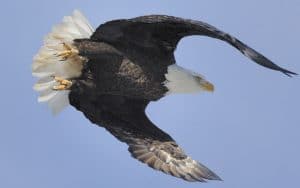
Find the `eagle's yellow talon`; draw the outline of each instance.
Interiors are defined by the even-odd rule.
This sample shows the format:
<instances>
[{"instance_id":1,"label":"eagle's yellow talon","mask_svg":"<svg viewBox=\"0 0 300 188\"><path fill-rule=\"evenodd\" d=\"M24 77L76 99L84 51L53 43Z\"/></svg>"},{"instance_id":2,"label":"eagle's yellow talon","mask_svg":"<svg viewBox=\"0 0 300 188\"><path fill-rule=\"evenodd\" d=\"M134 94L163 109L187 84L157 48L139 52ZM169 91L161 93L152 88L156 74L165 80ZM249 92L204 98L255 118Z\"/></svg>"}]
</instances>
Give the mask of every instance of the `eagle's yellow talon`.
<instances>
[{"instance_id":1,"label":"eagle's yellow talon","mask_svg":"<svg viewBox=\"0 0 300 188\"><path fill-rule=\"evenodd\" d=\"M63 51L56 54L57 56L62 58L62 60L65 60L72 56L77 55L78 53L78 51L67 44L66 43L62 43L64 49Z\"/></svg>"},{"instance_id":2,"label":"eagle's yellow talon","mask_svg":"<svg viewBox=\"0 0 300 188\"><path fill-rule=\"evenodd\" d=\"M62 79L61 84L66 85L67 85L67 86L72 84L72 82L68 80L63 80Z\"/></svg>"},{"instance_id":3,"label":"eagle's yellow talon","mask_svg":"<svg viewBox=\"0 0 300 188\"><path fill-rule=\"evenodd\" d=\"M60 85L56 86L53 86L53 90L65 90L66 86L64 85Z\"/></svg>"},{"instance_id":4,"label":"eagle's yellow talon","mask_svg":"<svg viewBox=\"0 0 300 188\"><path fill-rule=\"evenodd\" d=\"M65 90L69 89L72 85L72 82L68 80L64 79L60 77L54 77L54 80L60 85L56 85L51 88L54 90Z\"/></svg>"}]
</instances>

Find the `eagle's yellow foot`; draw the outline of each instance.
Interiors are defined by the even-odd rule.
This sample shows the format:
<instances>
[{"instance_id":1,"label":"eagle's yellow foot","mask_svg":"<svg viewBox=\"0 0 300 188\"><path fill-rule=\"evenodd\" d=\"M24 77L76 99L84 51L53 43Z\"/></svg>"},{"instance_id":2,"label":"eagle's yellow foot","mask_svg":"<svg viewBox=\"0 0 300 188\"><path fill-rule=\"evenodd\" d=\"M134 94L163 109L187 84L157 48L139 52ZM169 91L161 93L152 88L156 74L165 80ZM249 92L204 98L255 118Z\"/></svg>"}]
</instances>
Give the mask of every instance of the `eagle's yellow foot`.
<instances>
[{"instance_id":1,"label":"eagle's yellow foot","mask_svg":"<svg viewBox=\"0 0 300 188\"><path fill-rule=\"evenodd\" d=\"M64 50L56 54L59 57L61 57L61 60L64 61L68 59L70 57L78 54L78 50L77 50L73 48L69 45L65 43L62 43L63 47Z\"/></svg>"},{"instance_id":2,"label":"eagle's yellow foot","mask_svg":"<svg viewBox=\"0 0 300 188\"><path fill-rule=\"evenodd\" d=\"M55 75L54 79L59 85L52 86L54 87L51 89L56 90L67 90L72 86L72 82L68 80L64 79L60 77L56 77Z\"/></svg>"}]
</instances>

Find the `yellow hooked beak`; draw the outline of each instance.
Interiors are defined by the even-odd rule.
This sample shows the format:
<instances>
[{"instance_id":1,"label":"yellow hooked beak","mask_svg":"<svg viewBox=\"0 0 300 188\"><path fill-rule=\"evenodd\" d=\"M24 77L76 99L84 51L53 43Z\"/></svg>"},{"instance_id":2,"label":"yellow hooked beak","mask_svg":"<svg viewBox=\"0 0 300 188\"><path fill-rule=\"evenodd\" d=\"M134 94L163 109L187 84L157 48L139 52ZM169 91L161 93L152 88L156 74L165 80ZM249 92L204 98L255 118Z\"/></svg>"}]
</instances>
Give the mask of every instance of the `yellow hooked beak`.
<instances>
[{"instance_id":1,"label":"yellow hooked beak","mask_svg":"<svg viewBox=\"0 0 300 188\"><path fill-rule=\"evenodd\" d=\"M200 86L206 91L213 92L214 90L214 85L209 82L205 80L203 80L200 82Z\"/></svg>"}]
</instances>

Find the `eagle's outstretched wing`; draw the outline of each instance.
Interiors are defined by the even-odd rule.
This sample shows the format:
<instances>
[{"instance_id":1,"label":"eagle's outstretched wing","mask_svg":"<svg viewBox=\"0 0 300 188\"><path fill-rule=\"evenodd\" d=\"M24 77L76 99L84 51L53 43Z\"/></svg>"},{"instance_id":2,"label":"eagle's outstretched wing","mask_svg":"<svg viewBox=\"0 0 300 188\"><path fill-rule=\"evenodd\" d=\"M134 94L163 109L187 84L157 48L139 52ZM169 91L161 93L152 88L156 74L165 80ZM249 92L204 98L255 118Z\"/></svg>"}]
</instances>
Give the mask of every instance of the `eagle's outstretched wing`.
<instances>
[{"instance_id":1,"label":"eagle's outstretched wing","mask_svg":"<svg viewBox=\"0 0 300 188\"><path fill-rule=\"evenodd\" d=\"M137 132L129 130L125 130L120 127L111 127L107 128L111 133L121 141L126 143L129 145L129 149L128 149L133 157L146 164L150 167L163 172L183 179L189 181L197 181L204 182L205 179L212 180L221 180L218 176L206 167L191 158L185 154L183 150L177 145L175 141L169 138L163 138L154 136L148 137L142 133L141 135ZM150 129L156 129L154 133L163 132L152 125L153 127Z\"/></svg>"},{"instance_id":2,"label":"eagle's outstretched wing","mask_svg":"<svg viewBox=\"0 0 300 188\"><path fill-rule=\"evenodd\" d=\"M206 180L220 180L220 178L208 168L187 156L184 152L169 135L158 128L149 120L145 114L145 108L149 102L145 100L135 99L120 96L104 95L98 97L94 100L88 97L72 96L72 93L70 96L70 101L77 109L81 111L94 123L106 129L118 139L129 146L129 150L133 157L153 168L188 181L198 181L203 182Z\"/></svg>"},{"instance_id":3,"label":"eagle's outstretched wing","mask_svg":"<svg viewBox=\"0 0 300 188\"><path fill-rule=\"evenodd\" d=\"M262 66L279 71L289 76L297 74L295 73L280 67L258 52L248 46L236 38L204 22L163 15L151 15L149 16L143 16L131 19L114 20L106 23L99 26L96 31L91 37L91 39L103 41L125 49L139 48L142 49L150 48L154 51L159 49L161 50L165 49L168 52L173 53L180 39L186 36L195 35L203 35L219 39L225 41L233 46L246 56Z\"/></svg>"}]
</instances>

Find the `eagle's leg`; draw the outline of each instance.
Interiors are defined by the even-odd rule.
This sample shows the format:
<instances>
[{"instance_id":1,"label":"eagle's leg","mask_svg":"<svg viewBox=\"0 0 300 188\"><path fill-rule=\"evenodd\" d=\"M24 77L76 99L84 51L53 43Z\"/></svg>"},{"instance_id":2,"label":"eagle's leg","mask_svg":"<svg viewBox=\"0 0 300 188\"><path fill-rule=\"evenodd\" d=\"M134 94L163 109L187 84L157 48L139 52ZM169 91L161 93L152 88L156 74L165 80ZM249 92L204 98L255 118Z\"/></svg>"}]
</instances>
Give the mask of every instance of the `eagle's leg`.
<instances>
[{"instance_id":1,"label":"eagle's leg","mask_svg":"<svg viewBox=\"0 0 300 188\"><path fill-rule=\"evenodd\" d=\"M54 80L59 84L54 86L51 88L54 90L68 90L72 85L72 81L59 77L56 77L55 75Z\"/></svg>"},{"instance_id":2,"label":"eagle's leg","mask_svg":"<svg viewBox=\"0 0 300 188\"><path fill-rule=\"evenodd\" d=\"M76 55L78 55L78 50L75 48L63 42L62 44L63 46L63 50L55 55L57 55L57 56L62 58L62 61L64 61L68 59L70 57Z\"/></svg>"}]
</instances>

